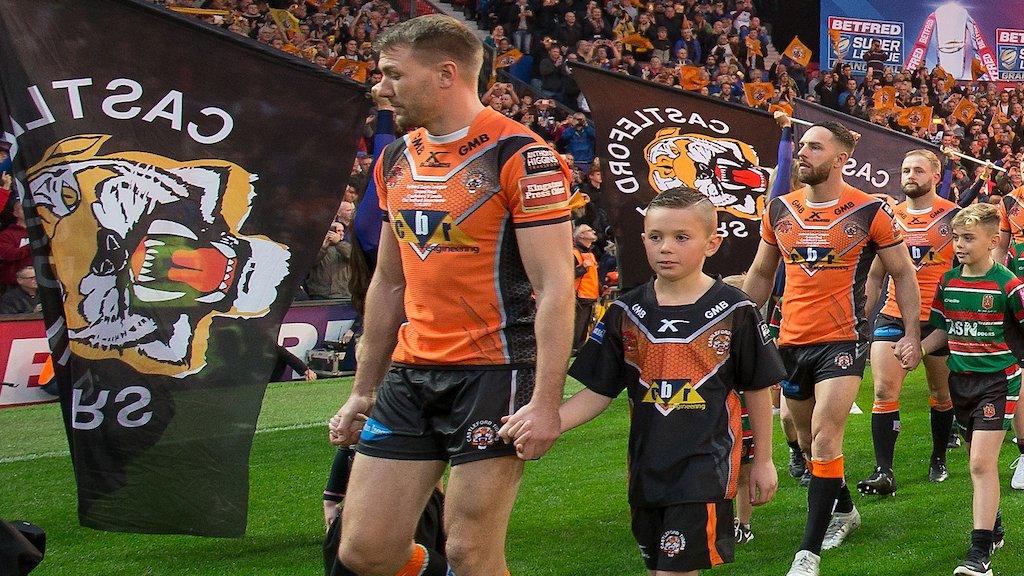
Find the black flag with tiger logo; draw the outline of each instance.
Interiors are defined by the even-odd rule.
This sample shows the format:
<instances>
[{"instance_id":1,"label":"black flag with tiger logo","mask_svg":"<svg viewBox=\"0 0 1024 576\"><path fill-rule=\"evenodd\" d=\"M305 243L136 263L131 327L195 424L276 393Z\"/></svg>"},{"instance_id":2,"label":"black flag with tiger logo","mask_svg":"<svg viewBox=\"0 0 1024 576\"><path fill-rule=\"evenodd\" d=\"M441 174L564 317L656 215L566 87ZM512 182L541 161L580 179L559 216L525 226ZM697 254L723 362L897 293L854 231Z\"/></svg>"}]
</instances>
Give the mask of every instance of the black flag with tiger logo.
<instances>
[{"instance_id":1,"label":"black flag with tiger logo","mask_svg":"<svg viewBox=\"0 0 1024 576\"><path fill-rule=\"evenodd\" d=\"M0 4L0 124L14 160L15 190L24 207L78 489L79 518L83 525L109 531L241 536L247 523L248 457L266 383L275 363L279 325L317 250L334 215L356 151L354 128L362 125L368 105L364 90L346 79L245 38L139 0L6 0Z\"/></svg>"},{"instance_id":2,"label":"black flag with tiger logo","mask_svg":"<svg viewBox=\"0 0 1024 576\"><path fill-rule=\"evenodd\" d=\"M642 239L644 207L658 194L683 185L703 192L718 209L719 233L725 238L721 249L705 263L705 273L725 276L747 272L758 247L760 218L769 193L781 132L771 116L761 111L585 65L571 64L571 73L589 103L597 130L596 155L602 159L602 183L598 206L609 213L618 250L620 279L625 289L647 281L653 273L646 260Z\"/></svg>"}]
</instances>

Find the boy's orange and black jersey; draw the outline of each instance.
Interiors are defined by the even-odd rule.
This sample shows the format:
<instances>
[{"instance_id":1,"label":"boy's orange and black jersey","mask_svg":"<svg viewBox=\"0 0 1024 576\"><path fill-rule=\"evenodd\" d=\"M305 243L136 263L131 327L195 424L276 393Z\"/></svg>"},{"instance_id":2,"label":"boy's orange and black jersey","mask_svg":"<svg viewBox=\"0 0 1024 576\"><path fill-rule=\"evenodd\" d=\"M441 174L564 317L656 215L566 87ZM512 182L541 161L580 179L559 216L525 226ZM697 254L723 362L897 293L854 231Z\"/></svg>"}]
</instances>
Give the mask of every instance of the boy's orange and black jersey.
<instances>
[{"instance_id":1,"label":"boy's orange and black jersey","mask_svg":"<svg viewBox=\"0 0 1024 576\"><path fill-rule=\"evenodd\" d=\"M627 388L631 409L631 424L629 440L629 500L632 506L654 507L690 502L712 502L735 497L743 443L739 390L754 390L774 385L786 377L784 368L767 327L755 306L742 291L718 281L693 305L659 306L651 282L633 289L614 302L596 326L568 373L598 394L614 398Z\"/></svg>"},{"instance_id":2,"label":"boy's orange and black jersey","mask_svg":"<svg viewBox=\"0 0 1024 576\"><path fill-rule=\"evenodd\" d=\"M895 217L917 270L916 274L921 296L921 306L918 319L927 323L930 316L932 302L937 286L943 275L953 267L954 253L952 242L952 219L959 211L959 207L954 203L938 197L929 209L922 211L916 211L909 207L909 201L902 202L893 209ZM890 281L881 313L896 318L902 318L896 300L894 283Z\"/></svg>"},{"instance_id":3,"label":"boy's orange and black jersey","mask_svg":"<svg viewBox=\"0 0 1024 576\"><path fill-rule=\"evenodd\" d=\"M1000 231L1011 234L1011 244L1018 243L1024 243L1024 187L1020 187L1015 189L1010 193L1004 196L998 206L1001 219Z\"/></svg>"},{"instance_id":4,"label":"boy's orange and black jersey","mask_svg":"<svg viewBox=\"0 0 1024 576\"><path fill-rule=\"evenodd\" d=\"M569 171L563 160L531 131L489 108L485 108L469 127L444 137L434 137L421 128L388 145L377 163L374 176L381 207L385 212L399 245L406 284L404 302L407 321L400 328L393 361L418 366L493 366L524 365L536 361L536 344L534 330L535 305L516 239L516 229L569 221Z\"/></svg>"},{"instance_id":5,"label":"boy's orange and black jersey","mask_svg":"<svg viewBox=\"0 0 1024 576\"><path fill-rule=\"evenodd\" d=\"M780 346L803 345L866 340L868 327L863 309L866 301L864 290L868 271L876 251L903 243L903 239L890 207L884 202L846 184L838 199L824 203L814 203L807 200L805 187L771 201L762 216L761 237L767 243L778 247L786 266L786 284L782 300L782 316L785 320L781 325L778 342Z\"/></svg>"}]
</instances>

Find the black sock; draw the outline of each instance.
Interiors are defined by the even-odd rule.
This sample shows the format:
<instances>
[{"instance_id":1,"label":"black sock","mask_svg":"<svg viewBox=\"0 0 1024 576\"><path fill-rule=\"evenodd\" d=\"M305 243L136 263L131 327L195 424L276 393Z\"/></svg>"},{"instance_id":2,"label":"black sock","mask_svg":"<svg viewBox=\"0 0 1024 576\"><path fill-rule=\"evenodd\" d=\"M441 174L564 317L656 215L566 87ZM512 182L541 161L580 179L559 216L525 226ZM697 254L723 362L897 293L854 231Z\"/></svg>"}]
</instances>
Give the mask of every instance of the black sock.
<instances>
[{"instance_id":1,"label":"black sock","mask_svg":"<svg viewBox=\"0 0 1024 576\"><path fill-rule=\"evenodd\" d=\"M1017 446L1019 451L1021 455L1024 455L1024 438L1019 438L1018 436L1017 441Z\"/></svg>"},{"instance_id":2,"label":"black sock","mask_svg":"<svg viewBox=\"0 0 1024 576\"><path fill-rule=\"evenodd\" d=\"M800 546L800 550L807 550L820 556L824 536L831 519L833 506L841 489L842 478L822 478L812 474L808 489L808 513L803 540Z\"/></svg>"},{"instance_id":3,"label":"black sock","mask_svg":"<svg viewBox=\"0 0 1024 576\"><path fill-rule=\"evenodd\" d=\"M793 440L791 441L787 441L787 445L789 446L791 450L797 453L801 453L802 455L802 451L797 440Z\"/></svg>"},{"instance_id":4,"label":"black sock","mask_svg":"<svg viewBox=\"0 0 1024 576\"><path fill-rule=\"evenodd\" d=\"M953 425L954 417L952 409L941 411L931 408L930 413L930 420L933 446L931 458L935 459L938 458L945 461L948 444Z\"/></svg>"},{"instance_id":5,"label":"black sock","mask_svg":"<svg viewBox=\"0 0 1024 576\"><path fill-rule=\"evenodd\" d=\"M848 513L852 511L854 507L854 504L852 500L850 490L844 478L837 496L835 512L844 513Z\"/></svg>"},{"instance_id":6,"label":"black sock","mask_svg":"<svg viewBox=\"0 0 1024 576\"><path fill-rule=\"evenodd\" d=\"M892 471L895 446L900 426L900 415L898 411L871 414L871 429L876 465L886 471Z\"/></svg>"},{"instance_id":7,"label":"black sock","mask_svg":"<svg viewBox=\"0 0 1024 576\"><path fill-rule=\"evenodd\" d=\"M984 551L986 555L990 554L992 544L993 544L993 530L984 530L974 529L971 533L972 548L975 548Z\"/></svg>"}]
</instances>

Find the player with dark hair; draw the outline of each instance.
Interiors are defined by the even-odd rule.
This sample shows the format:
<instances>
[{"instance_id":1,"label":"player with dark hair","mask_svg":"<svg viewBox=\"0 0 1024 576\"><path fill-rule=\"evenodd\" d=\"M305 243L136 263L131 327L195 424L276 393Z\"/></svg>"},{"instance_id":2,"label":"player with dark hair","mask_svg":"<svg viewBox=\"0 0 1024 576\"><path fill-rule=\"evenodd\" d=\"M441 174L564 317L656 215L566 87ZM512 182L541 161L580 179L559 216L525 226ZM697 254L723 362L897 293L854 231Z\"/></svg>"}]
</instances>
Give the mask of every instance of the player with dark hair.
<instances>
[{"instance_id":1,"label":"player with dark hair","mask_svg":"<svg viewBox=\"0 0 1024 576\"><path fill-rule=\"evenodd\" d=\"M864 287L870 264L876 253L894 280L899 309L916 315L920 302L913 265L889 207L883 202L843 182L842 170L854 148L855 137L840 124L828 122L810 127L800 140L798 155L800 189L770 201L762 217L761 242L743 288L760 306L771 292L779 259L786 263L786 284L782 299L782 320L778 343L788 373L782 390L797 426L800 445L808 456L811 479L808 488L808 515L801 544L788 576L818 576L821 550L839 545L861 522L844 480L843 440L846 422L860 384L867 357L867 328ZM919 325L908 325L903 341L919 342Z\"/></svg>"}]
</instances>

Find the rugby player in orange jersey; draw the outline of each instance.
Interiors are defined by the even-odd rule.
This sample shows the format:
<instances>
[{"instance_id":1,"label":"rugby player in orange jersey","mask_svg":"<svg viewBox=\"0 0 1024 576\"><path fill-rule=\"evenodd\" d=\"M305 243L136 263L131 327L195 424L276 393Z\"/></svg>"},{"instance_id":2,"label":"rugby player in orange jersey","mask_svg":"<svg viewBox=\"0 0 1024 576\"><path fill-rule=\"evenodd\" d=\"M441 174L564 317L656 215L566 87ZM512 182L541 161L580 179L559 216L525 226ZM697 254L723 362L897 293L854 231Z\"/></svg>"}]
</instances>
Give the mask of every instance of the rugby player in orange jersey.
<instances>
[{"instance_id":1,"label":"rugby player in orange jersey","mask_svg":"<svg viewBox=\"0 0 1024 576\"><path fill-rule=\"evenodd\" d=\"M895 281L897 302L906 317L916 315L921 305L914 267L887 204L844 183L841 170L852 152L855 141L849 130L833 121L810 127L801 138L798 151L799 180L807 186L770 201L763 215L759 249L743 287L758 305L763 305L771 291L776 269L781 258L786 264L786 285L782 298L782 321L778 343L788 374L782 390L796 423L801 447L807 453L811 476L808 493L808 519L789 576L818 576L821 552L827 534L830 545L838 545L861 521L845 485L842 445L846 421L860 384L867 357L867 328L864 286L870 263L877 254ZM919 324L908 325L903 341L920 343ZM916 365L917 358L906 358L908 364Z\"/></svg>"},{"instance_id":2,"label":"rugby player in orange jersey","mask_svg":"<svg viewBox=\"0 0 1024 576\"><path fill-rule=\"evenodd\" d=\"M900 430L899 396L907 373L893 354L892 345L904 336L906 323L919 323L924 337L934 329L928 323L932 300L937 286L943 275L952 268L954 258L951 221L959 211L959 206L936 195L936 186L941 178L941 164L933 152L921 149L907 153L901 167L901 185L908 199L894 207L894 212L917 270L917 277L921 295L921 309L916 317L903 318L896 304L894 290L891 284L885 294L883 308L875 319L871 352L871 368L874 390L871 431L877 467L870 476L856 484L862 494L891 495L896 491L893 461L896 440ZM933 447L928 476L931 482L941 482L947 479L946 453L948 440L953 423L953 406L950 398L946 360L948 349L944 347L923 358L930 392L930 416ZM877 258L869 271L866 310L872 310L881 291L885 271Z\"/></svg>"},{"instance_id":3,"label":"rugby player in orange jersey","mask_svg":"<svg viewBox=\"0 0 1024 576\"><path fill-rule=\"evenodd\" d=\"M482 61L482 44L466 27L446 16L431 14L390 27L377 41L383 79L374 89L393 104L399 126L419 128L387 146L373 172L386 222L382 225L378 262L366 299L366 321L352 393L330 423L331 442L357 445L343 515L339 559L361 576L443 576L448 570L438 553L413 543L413 531L425 504L449 461L452 465L446 495L447 561L459 576L501 576L507 573L504 538L525 460L541 457L559 436L559 413L571 341L574 304L567 166L542 140L523 126L482 105L475 88ZM529 424L530 435L510 446L497 437L503 417Z\"/></svg>"}]
</instances>

